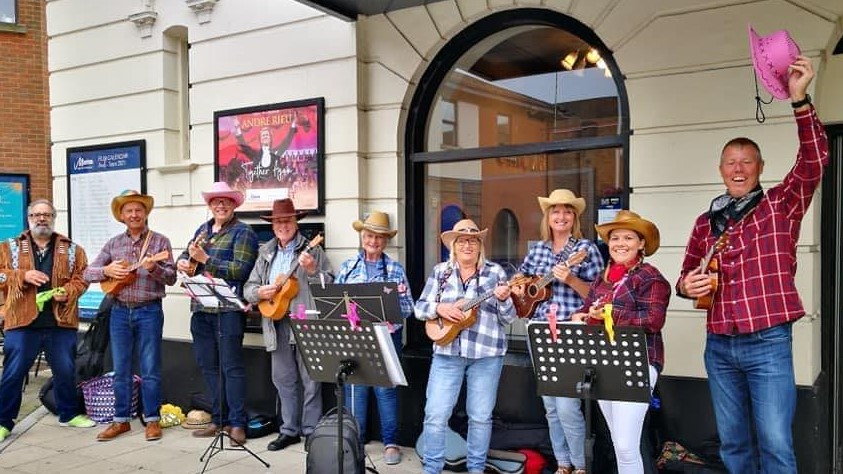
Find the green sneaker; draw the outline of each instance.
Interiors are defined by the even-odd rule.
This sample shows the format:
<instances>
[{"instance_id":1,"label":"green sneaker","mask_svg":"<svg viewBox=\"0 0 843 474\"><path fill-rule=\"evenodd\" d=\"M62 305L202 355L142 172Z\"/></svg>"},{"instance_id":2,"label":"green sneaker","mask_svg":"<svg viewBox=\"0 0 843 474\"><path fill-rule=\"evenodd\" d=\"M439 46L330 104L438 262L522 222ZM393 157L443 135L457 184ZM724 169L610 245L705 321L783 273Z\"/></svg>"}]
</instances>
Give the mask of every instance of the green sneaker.
<instances>
[{"instance_id":1,"label":"green sneaker","mask_svg":"<svg viewBox=\"0 0 843 474\"><path fill-rule=\"evenodd\" d=\"M77 428L90 428L96 426L96 423L85 415L78 415L73 418L67 422L60 422L59 425L62 426L67 426Z\"/></svg>"},{"instance_id":2,"label":"green sneaker","mask_svg":"<svg viewBox=\"0 0 843 474\"><path fill-rule=\"evenodd\" d=\"M2 426L0 426L0 442L4 441L10 434L10 430Z\"/></svg>"}]
</instances>

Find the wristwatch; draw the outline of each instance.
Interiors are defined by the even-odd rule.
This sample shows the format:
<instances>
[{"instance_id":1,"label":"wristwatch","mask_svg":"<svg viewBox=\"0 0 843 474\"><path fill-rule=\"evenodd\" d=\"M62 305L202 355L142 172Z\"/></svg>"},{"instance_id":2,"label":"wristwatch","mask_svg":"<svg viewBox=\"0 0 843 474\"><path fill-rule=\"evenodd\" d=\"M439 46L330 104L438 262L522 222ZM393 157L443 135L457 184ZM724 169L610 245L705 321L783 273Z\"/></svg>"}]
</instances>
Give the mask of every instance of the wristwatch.
<instances>
[{"instance_id":1,"label":"wristwatch","mask_svg":"<svg viewBox=\"0 0 843 474\"><path fill-rule=\"evenodd\" d=\"M792 109L796 109L806 105L811 104L812 100L810 94L806 94L805 98L801 100L795 102L791 102Z\"/></svg>"}]
</instances>

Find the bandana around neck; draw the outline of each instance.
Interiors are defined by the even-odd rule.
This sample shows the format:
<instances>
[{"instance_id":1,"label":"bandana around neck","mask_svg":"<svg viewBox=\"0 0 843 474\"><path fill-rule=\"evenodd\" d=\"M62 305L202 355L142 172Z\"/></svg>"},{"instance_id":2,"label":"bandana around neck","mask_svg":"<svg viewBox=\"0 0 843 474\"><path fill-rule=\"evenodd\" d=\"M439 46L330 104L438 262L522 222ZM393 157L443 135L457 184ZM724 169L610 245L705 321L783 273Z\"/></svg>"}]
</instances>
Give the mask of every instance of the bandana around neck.
<instances>
[{"instance_id":1,"label":"bandana around neck","mask_svg":"<svg viewBox=\"0 0 843 474\"><path fill-rule=\"evenodd\" d=\"M730 222L738 222L757 206L763 196L763 190L759 183L753 190L740 198L734 198L727 193L719 196L712 201L709 212L709 219L711 228L714 236L717 237L723 233Z\"/></svg>"}]
</instances>

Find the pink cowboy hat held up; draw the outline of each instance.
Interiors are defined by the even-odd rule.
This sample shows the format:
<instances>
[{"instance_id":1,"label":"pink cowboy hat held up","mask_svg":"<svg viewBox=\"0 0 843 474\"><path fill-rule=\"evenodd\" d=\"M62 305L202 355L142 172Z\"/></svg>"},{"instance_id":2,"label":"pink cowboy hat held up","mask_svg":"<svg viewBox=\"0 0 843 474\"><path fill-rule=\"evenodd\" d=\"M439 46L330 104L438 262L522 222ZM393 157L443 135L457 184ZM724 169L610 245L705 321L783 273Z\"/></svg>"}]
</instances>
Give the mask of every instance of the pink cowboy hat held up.
<instances>
[{"instance_id":1,"label":"pink cowboy hat held up","mask_svg":"<svg viewBox=\"0 0 843 474\"><path fill-rule=\"evenodd\" d=\"M760 37L752 27L748 26L751 53L754 69L759 80L767 91L776 99L785 100L790 97L788 82L789 67L801 53L800 49L790 35L787 30L778 30L765 37Z\"/></svg>"}]
</instances>

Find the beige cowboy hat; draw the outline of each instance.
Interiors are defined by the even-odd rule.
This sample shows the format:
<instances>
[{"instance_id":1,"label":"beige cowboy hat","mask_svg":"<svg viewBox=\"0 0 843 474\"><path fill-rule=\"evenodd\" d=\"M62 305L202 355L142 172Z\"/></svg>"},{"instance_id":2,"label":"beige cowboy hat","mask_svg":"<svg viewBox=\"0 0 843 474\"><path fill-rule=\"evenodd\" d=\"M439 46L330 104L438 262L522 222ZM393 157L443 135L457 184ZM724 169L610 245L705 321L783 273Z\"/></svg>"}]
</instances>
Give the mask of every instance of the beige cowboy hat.
<instances>
[{"instance_id":1,"label":"beige cowboy hat","mask_svg":"<svg viewBox=\"0 0 843 474\"><path fill-rule=\"evenodd\" d=\"M371 211L366 217L364 221L357 220L352 223L352 226L355 231L360 232L364 229L374 233L384 235L389 238L393 237L397 234L397 230L391 228L388 214L381 211Z\"/></svg>"},{"instance_id":2,"label":"beige cowboy hat","mask_svg":"<svg viewBox=\"0 0 843 474\"><path fill-rule=\"evenodd\" d=\"M457 222L454 226L452 230L446 231L441 234L441 240L446 247L450 248L454 240L461 236L469 236L478 238L482 243L489 229L484 229L481 231L474 221L470 219L464 219Z\"/></svg>"},{"instance_id":3,"label":"beige cowboy hat","mask_svg":"<svg viewBox=\"0 0 843 474\"><path fill-rule=\"evenodd\" d=\"M620 210L613 221L599 225L595 225L596 230L602 240L608 243L610 234L613 230L620 229L625 229L634 231L643 237L645 243L644 254L647 256L654 254L660 246L660 234L658 229L655 224L645 219L641 218L639 214L628 210Z\"/></svg>"},{"instance_id":4,"label":"beige cowboy hat","mask_svg":"<svg viewBox=\"0 0 843 474\"><path fill-rule=\"evenodd\" d=\"M199 429L207 427L211 423L212 419L211 415L209 413L202 410L198 410L194 409L189 411L181 425L184 429Z\"/></svg>"},{"instance_id":5,"label":"beige cowboy hat","mask_svg":"<svg viewBox=\"0 0 843 474\"><path fill-rule=\"evenodd\" d=\"M135 190L124 190L122 193L114 198L111 203L111 210L114 217L118 222L123 222L120 214L123 206L131 202L136 202L141 204L146 210L147 215L150 213L154 205L154 198L151 196L142 194Z\"/></svg>"},{"instance_id":6,"label":"beige cowboy hat","mask_svg":"<svg viewBox=\"0 0 843 474\"><path fill-rule=\"evenodd\" d=\"M239 207L243 202L245 198L242 192L232 189L227 182L214 182L212 185L211 190L202 193L203 200L209 205L212 200L216 198L226 198L232 200L235 208Z\"/></svg>"},{"instance_id":7,"label":"beige cowboy hat","mask_svg":"<svg viewBox=\"0 0 843 474\"><path fill-rule=\"evenodd\" d=\"M296 210L293 201L289 198L275 200L273 203L271 214L267 215L261 215L260 218L270 222L274 219L288 217L295 217L297 221L307 215L307 211Z\"/></svg>"},{"instance_id":8,"label":"beige cowboy hat","mask_svg":"<svg viewBox=\"0 0 843 474\"><path fill-rule=\"evenodd\" d=\"M556 189L547 197L538 197L538 201L543 213L547 211L548 208L554 205L566 205L575 209L578 216L586 209L586 203L583 198L579 198L571 191L567 189Z\"/></svg>"}]
</instances>

